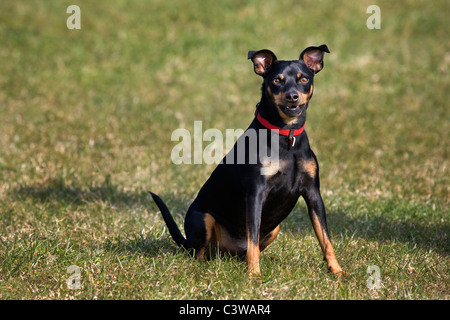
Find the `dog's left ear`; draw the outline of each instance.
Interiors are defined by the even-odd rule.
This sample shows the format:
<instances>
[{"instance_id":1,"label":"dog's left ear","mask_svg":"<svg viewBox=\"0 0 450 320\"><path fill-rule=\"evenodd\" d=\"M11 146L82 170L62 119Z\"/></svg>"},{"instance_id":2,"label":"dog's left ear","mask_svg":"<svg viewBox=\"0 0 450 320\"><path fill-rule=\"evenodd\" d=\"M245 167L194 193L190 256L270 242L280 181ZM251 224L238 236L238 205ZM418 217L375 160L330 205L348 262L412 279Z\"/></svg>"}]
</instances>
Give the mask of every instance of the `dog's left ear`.
<instances>
[{"instance_id":1,"label":"dog's left ear","mask_svg":"<svg viewBox=\"0 0 450 320\"><path fill-rule=\"evenodd\" d=\"M324 44L317 47L312 46L305 49L300 55L299 60L303 60L306 65L307 66L316 73L323 69L324 63L323 64L323 59L325 52L330 53L328 47Z\"/></svg>"}]
</instances>

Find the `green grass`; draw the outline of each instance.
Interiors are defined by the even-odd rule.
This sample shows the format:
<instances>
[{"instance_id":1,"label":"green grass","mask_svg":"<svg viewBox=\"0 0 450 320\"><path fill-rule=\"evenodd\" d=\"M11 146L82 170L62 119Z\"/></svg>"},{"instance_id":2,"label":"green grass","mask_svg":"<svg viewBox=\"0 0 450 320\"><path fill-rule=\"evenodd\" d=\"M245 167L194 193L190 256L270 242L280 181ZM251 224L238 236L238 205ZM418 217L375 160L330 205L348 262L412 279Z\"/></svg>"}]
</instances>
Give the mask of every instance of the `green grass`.
<instances>
[{"instance_id":1,"label":"green grass","mask_svg":"<svg viewBox=\"0 0 450 320\"><path fill-rule=\"evenodd\" d=\"M405 1L398 4L391 1L328 2L306 1L113 1L0 1L0 299L450 299L449 132L450 45L447 40L449 1ZM171 163L171 132L179 127L192 131L194 120L203 120L203 129L247 128L260 93L260 82L246 58L247 50L272 49L280 59L295 59L306 46L327 43L332 53L325 57L325 69L318 75L306 128L321 167L321 185L336 255L348 275L339 279L327 272L302 199L282 226L279 237L261 256L262 278L249 280L243 260L226 256L205 262L194 261L175 247L157 209L146 193L150 189L165 199L181 228L185 212L214 165L175 165ZM73 3L81 7L81 30L66 29L66 7ZM381 7L381 30L366 29L367 7L375 3ZM81 289L69 290L67 268L73 264L81 269ZM369 265L380 267L381 289L368 290Z\"/></svg>"}]
</instances>

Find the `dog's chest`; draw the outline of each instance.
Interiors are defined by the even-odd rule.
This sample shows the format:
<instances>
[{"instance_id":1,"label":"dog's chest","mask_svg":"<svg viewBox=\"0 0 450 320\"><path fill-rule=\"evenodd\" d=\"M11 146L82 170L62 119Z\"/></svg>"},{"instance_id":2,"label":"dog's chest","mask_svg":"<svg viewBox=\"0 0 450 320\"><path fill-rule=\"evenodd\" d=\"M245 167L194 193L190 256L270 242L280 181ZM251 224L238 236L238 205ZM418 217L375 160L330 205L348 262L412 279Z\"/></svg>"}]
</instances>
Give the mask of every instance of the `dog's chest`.
<instances>
[{"instance_id":1,"label":"dog's chest","mask_svg":"<svg viewBox=\"0 0 450 320\"><path fill-rule=\"evenodd\" d=\"M283 179L294 181L303 179L305 175L309 175L311 177L315 176L316 166L316 162L312 159L306 159L297 157L293 155L292 156L279 159L267 158L263 158L261 161L261 175L265 176L269 181L274 179L278 180Z\"/></svg>"}]
</instances>

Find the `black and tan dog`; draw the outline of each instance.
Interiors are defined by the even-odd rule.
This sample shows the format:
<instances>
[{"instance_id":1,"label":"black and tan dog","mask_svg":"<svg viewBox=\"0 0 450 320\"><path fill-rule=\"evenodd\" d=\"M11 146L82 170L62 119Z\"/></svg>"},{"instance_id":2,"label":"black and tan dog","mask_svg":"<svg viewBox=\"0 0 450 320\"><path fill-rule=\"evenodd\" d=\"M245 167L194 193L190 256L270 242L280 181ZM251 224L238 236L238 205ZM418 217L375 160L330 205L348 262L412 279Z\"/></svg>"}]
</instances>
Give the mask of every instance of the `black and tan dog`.
<instances>
[{"instance_id":1,"label":"black and tan dog","mask_svg":"<svg viewBox=\"0 0 450 320\"><path fill-rule=\"evenodd\" d=\"M171 235L177 244L185 248L200 259L215 253L224 251L246 256L250 275L260 275L259 253L277 238L280 223L290 214L300 196L305 199L313 227L320 244L329 271L340 274L342 270L337 261L328 233L325 210L319 189L319 169L317 160L310 147L307 135L304 129L308 105L313 93L314 77L323 67L323 54L329 51L325 44L318 47L308 47L300 55L299 60L287 61L278 60L274 53L268 50L250 51L247 57L253 61L255 73L263 77L262 97L257 106L254 120L229 153L216 168L201 189L188 210L184 225L186 238L182 235L165 204L156 194L151 194L162 214Z\"/></svg>"}]
</instances>

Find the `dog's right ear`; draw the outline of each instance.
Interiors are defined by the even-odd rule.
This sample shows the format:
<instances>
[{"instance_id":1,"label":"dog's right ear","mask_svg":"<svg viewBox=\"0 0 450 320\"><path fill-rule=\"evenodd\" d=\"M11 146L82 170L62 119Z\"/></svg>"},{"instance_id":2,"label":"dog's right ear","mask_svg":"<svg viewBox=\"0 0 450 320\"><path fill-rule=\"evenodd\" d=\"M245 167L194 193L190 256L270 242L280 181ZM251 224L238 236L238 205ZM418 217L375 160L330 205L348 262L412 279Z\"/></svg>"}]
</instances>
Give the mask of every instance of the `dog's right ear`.
<instances>
[{"instance_id":1,"label":"dog's right ear","mask_svg":"<svg viewBox=\"0 0 450 320\"><path fill-rule=\"evenodd\" d=\"M269 50L265 49L258 51L249 51L248 54L248 59L251 59L254 65L254 72L259 75L261 76L265 76L273 64L277 59L277 58L273 52Z\"/></svg>"}]
</instances>

